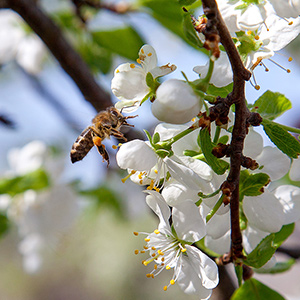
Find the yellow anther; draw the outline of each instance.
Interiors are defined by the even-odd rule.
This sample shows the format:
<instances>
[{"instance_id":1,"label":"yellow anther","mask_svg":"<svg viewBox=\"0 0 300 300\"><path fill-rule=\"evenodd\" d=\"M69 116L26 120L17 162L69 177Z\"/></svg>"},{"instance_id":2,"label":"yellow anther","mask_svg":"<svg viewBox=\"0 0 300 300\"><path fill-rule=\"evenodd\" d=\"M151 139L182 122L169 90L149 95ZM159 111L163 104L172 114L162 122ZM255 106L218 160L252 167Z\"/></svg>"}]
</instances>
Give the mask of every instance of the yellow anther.
<instances>
[{"instance_id":1,"label":"yellow anther","mask_svg":"<svg viewBox=\"0 0 300 300\"><path fill-rule=\"evenodd\" d=\"M131 172L132 175L136 173L135 169L134 171L133 169Z\"/></svg>"},{"instance_id":2,"label":"yellow anther","mask_svg":"<svg viewBox=\"0 0 300 300\"><path fill-rule=\"evenodd\" d=\"M288 60L290 62L294 59L291 57L289 57Z\"/></svg>"},{"instance_id":3,"label":"yellow anther","mask_svg":"<svg viewBox=\"0 0 300 300\"><path fill-rule=\"evenodd\" d=\"M152 57L152 53L151 53L146 54L150 57L151 55Z\"/></svg>"},{"instance_id":4,"label":"yellow anther","mask_svg":"<svg viewBox=\"0 0 300 300\"><path fill-rule=\"evenodd\" d=\"M194 118L190 121L195 122L196 120L196 118Z\"/></svg>"},{"instance_id":5,"label":"yellow anther","mask_svg":"<svg viewBox=\"0 0 300 300\"><path fill-rule=\"evenodd\" d=\"M150 256L155 257L157 255L154 253Z\"/></svg>"},{"instance_id":6,"label":"yellow anther","mask_svg":"<svg viewBox=\"0 0 300 300\"><path fill-rule=\"evenodd\" d=\"M141 250L140 253L144 254L146 252L143 250Z\"/></svg>"},{"instance_id":7,"label":"yellow anther","mask_svg":"<svg viewBox=\"0 0 300 300\"><path fill-rule=\"evenodd\" d=\"M112 145L113 150L114 149L117 149L119 147L115 145Z\"/></svg>"},{"instance_id":8,"label":"yellow anther","mask_svg":"<svg viewBox=\"0 0 300 300\"><path fill-rule=\"evenodd\" d=\"M141 48L141 53L144 54L144 50L142 49Z\"/></svg>"},{"instance_id":9,"label":"yellow anther","mask_svg":"<svg viewBox=\"0 0 300 300\"><path fill-rule=\"evenodd\" d=\"M165 258L163 257L162 256L161 261L164 262Z\"/></svg>"},{"instance_id":10,"label":"yellow anther","mask_svg":"<svg viewBox=\"0 0 300 300\"><path fill-rule=\"evenodd\" d=\"M137 61L137 63L141 64L141 60L139 58L135 61Z\"/></svg>"},{"instance_id":11,"label":"yellow anther","mask_svg":"<svg viewBox=\"0 0 300 300\"><path fill-rule=\"evenodd\" d=\"M135 250L134 252L136 255L139 254L139 250Z\"/></svg>"},{"instance_id":12,"label":"yellow anther","mask_svg":"<svg viewBox=\"0 0 300 300\"><path fill-rule=\"evenodd\" d=\"M158 192L161 190L157 187L154 187L153 189Z\"/></svg>"},{"instance_id":13,"label":"yellow anther","mask_svg":"<svg viewBox=\"0 0 300 300\"><path fill-rule=\"evenodd\" d=\"M151 274L151 276L154 280L154 274Z\"/></svg>"},{"instance_id":14,"label":"yellow anther","mask_svg":"<svg viewBox=\"0 0 300 300\"><path fill-rule=\"evenodd\" d=\"M181 251L182 253L183 251L183 253L187 251L187 249L186 248L182 248Z\"/></svg>"},{"instance_id":15,"label":"yellow anther","mask_svg":"<svg viewBox=\"0 0 300 300\"><path fill-rule=\"evenodd\" d=\"M153 250L154 252L156 249L154 246L150 248Z\"/></svg>"},{"instance_id":16,"label":"yellow anther","mask_svg":"<svg viewBox=\"0 0 300 300\"><path fill-rule=\"evenodd\" d=\"M260 86L259 85L255 85L255 87L254 87L256 90L260 90Z\"/></svg>"},{"instance_id":17,"label":"yellow anther","mask_svg":"<svg viewBox=\"0 0 300 300\"><path fill-rule=\"evenodd\" d=\"M146 250L150 249L146 246L144 246L142 247Z\"/></svg>"},{"instance_id":18,"label":"yellow anther","mask_svg":"<svg viewBox=\"0 0 300 300\"><path fill-rule=\"evenodd\" d=\"M159 234L161 232L157 229L155 230L154 231L155 234Z\"/></svg>"},{"instance_id":19,"label":"yellow anther","mask_svg":"<svg viewBox=\"0 0 300 300\"><path fill-rule=\"evenodd\" d=\"M173 285L175 284L175 280L173 278L171 281L170 279L170 284Z\"/></svg>"},{"instance_id":20,"label":"yellow anther","mask_svg":"<svg viewBox=\"0 0 300 300\"><path fill-rule=\"evenodd\" d=\"M254 40L259 40L260 37L257 35L256 34L254 38L256 39Z\"/></svg>"},{"instance_id":21,"label":"yellow anther","mask_svg":"<svg viewBox=\"0 0 300 300\"><path fill-rule=\"evenodd\" d=\"M149 262L145 260L141 262L143 263L142 264L145 266L146 266L150 263Z\"/></svg>"},{"instance_id":22,"label":"yellow anther","mask_svg":"<svg viewBox=\"0 0 300 300\"><path fill-rule=\"evenodd\" d=\"M133 232L134 235L137 236L140 234L137 232Z\"/></svg>"},{"instance_id":23,"label":"yellow anther","mask_svg":"<svg viewBox=\"0 0 300 300\"><path fill-rule=\"evenodd\" d=\"M149 273L147 274L146 275L147 278L151 278L152 276L150 275L153 275Z\"/></svg>"},{"instance_id":24,"label":"yellow anther","mask_svg":"<svg viewBox=\"0 0 300 300\"><path fill-rule=\"evenodd\" d=\"M143 180L141 180L138 182L142 185L143 184Z\"/></svg>"},{"instance_id":25,"label":"yellow anther","mask_svg":"<svg viewBox=\"0 0 300 300\"><path fill-rule=\"evenodd\" d=\"M164 266L166 264L162 263L161 262L161 266Z\"/></svg>"},{"instance_id":26,"label":"yellow anther","mask_svg":"<svg viewBox=\"0 0 300 300\"><path fill-rule=\"evenodd\" d=\"M156 168L154 171L155 174L158 174L158 170Z\"/></svg>"},{"instance_id":27,"label":"yellow anther","mask_svg":"<svg viewBox=\"0 0 300 300\"><path fill-rule=\"evenodd\" d=\"M138 178L141 179L142 179L143 174L141 173L139 173Z\"/></svg>"},{"instance_id":28,"label":"yellow anther","mask_svg":"<svg viewBox=\"0 0 300 300\"><path fill-rule=\"evenodd\" d=\"M159 255L164 255L164 253L160 250L157 251Z\"/></svg>"},{"instance_id":29,"label":"yellow anther","mask_svg":"<svg viewBox=\"0 0 300 300\"><path fill-rule=\"evenodd\" d=\"M291 70L289 69L287 69L287 73L291 73Z\"/></svg>"},{"instance_id":30,"label":"yellow anther","mask_svg":"<svg viewBox=\"0 0 300 300\"><path fill-rule=\"evenodd\" d=\"M157 270L158 267L155 263L154 268L154 270Z\"/></svg>"},{"instance_id":31,"label":"yellow anther","mask_svg":"<svg viewBox=\"0 0 300 300\"><path fill-rule=\"evenodd\" d=\"M248 35L251 35L252 33L251 29L250 31L249 29L247 32Z\"/></svg>"},{"instance_id":32,"label":"yellow anther","mask_svg":"<svg viewBox=\"0 0 300 300\"><path fill-rule=\"evenodd\" d=\"M133 68L131 69L135 68L135 64L130 64L130 68Z\"/></svg>"},{"instance_id":33,"label":"yellow anther","mask_svg":"<svg viewBox=\"0 0 300 300\"><path fill-rule=\"evenodd\" d=\"M294 24L293 23L293 21L291 21L287 24L290 25Z\"/></svg>"},{"instance_id":34,"label":"yellow anther","mask_svg":"<svg viewBox=\"0 0 300 300\"><path fill-rule=\"evenodd\" d=\"M118 68L116 71L116 73L119 73L120 72Z\"/></svg>"},{"instance_id":35,"label":"yellow anther","mask_svg":"<svg viewBox=\"0 0 300 300\"><path fill-rule=\"evenodd\" d=\"M137 172L134 170L132 170L127 176L121 179L122 183L126 183L124 182L131 176Z\"/></svg>"},{"instance_id":36,"label":"yellow anther","mask_svg":"<svg viewBox=\"0 0 300 300\"><path fill-rule=\"evenodd\" d=\"M144 240L145 242L149 242L150 240L150 238L145 238Z\"/></svg>"},{"instance_id":37,"label":"yellow anther","mask_svg":"<svg viewBox=\"0 0 300 300\"><path fill-rule=\"evenodd\" d=\"M163 289L165 291L167 291L167 286L164 286Z\"/></svg>"},{"instance_id":38,"label":"yellow anther","mask_svg":"<svg viewBox=\"0 0 300 300\"><path fill-rule=\"evenodd\" d=\"M168 264L166 267L166 270L170 270L171 268Z\"/></svg>"}]
</instances>

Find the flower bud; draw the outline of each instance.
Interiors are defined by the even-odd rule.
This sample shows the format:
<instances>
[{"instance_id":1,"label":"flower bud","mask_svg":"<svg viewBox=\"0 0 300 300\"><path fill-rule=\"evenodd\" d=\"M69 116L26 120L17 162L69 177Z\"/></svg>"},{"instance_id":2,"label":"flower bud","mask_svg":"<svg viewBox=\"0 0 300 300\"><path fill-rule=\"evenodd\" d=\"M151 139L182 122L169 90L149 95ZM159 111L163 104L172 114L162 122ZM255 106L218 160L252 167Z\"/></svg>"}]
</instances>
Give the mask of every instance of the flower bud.
<instances>
[{"instance_id":1,"label":"flower bud","mask_svg":"<svg viewBox=\"0 0 300 300\"><path fill-rule=\"evenodd\" d=\"M162 83L160 87L157 90L156 95L156 99L152 105L152 112L155 117L161 121L173 124L181 124L185 123L189 121L198 114L201 108L200 100L195 94L189 84L183 81L175 79L171 79Z\"/></svg>"}]
</instances>

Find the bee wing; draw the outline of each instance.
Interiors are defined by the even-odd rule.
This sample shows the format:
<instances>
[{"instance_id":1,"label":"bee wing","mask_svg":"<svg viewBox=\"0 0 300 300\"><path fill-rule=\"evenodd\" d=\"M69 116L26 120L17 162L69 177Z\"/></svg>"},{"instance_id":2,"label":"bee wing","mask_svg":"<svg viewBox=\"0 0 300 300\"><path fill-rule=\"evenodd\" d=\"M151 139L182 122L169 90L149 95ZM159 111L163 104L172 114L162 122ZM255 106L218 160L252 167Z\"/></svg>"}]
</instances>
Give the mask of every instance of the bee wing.
<instances>
[{"instance_id":1,"label":"bee wing","mask_svg":"<svg viewBox=\"0 0 300 300\"><path fill-rule=\"evenodd\" d=\"M91 129L88 126L78 137L74 143L70 152L71 162L74 163L83 159L91 149L94 145L92 137Z\"/></svg>"}]
</instances>

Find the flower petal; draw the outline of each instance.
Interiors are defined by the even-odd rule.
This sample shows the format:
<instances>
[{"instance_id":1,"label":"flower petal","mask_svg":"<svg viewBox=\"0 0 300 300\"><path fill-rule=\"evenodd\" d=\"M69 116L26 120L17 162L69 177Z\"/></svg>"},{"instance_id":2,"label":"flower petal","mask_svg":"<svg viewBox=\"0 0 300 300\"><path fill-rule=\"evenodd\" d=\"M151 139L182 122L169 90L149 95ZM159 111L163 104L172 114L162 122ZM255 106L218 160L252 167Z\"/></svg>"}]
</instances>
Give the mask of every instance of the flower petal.
<instances>
[{"instance_id":1,"label":"flower petal","mask_svg":"<svg viewBox=\"0 0 300 300\"><path fill-rule=\"evenodd\" d=\"M142 46L142 47L139 51L139 59L142 66L146 73L157 67L157 57L155 49L151 46L146 44L147 45Z\"/></svg>"}]
</instances>

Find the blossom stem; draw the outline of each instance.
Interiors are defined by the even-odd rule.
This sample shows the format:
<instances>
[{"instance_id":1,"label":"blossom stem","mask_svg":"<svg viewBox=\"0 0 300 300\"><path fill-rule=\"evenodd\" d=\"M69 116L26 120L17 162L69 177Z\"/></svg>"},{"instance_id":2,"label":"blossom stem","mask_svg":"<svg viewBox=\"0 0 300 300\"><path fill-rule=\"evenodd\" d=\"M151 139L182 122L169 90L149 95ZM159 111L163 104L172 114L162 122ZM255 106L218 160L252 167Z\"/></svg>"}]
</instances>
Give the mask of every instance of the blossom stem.
<instances>
[{"instance_id":1,"label":"blossom stem","mask_svg":"<svg viewBox=\"0 0 300 300\"><path fill-rule=\"evenodd\" d=\"M213 57L212 54L211 54L209 62L209 66L208 71L205 77L204 79L203 77L203 81L209 83L213 72L214 66L214 60L211 58Z\"/></svg>"},{"instance_id":2,"label":"blossom stem","mask_svg":"<svg viewBox=\"0 0 300 300\"><path fill-rule=\"evenodd\" d=\"M203 192L199 192L198 195L199 197L204 198L210 198L216 195L220 192L220 189L219 189L214 192L210 194L206 194L208 195L201 193Z\"/></svg>"},{"instance_id":3,"label":"blossom stem","mask_svg":"<svg viewBox=\"0 0 300 300\"><path fill-rule=\"evenodd\" d=\"M214 215L220 207L222 205L224 197L225 197L223 193L222 195L217 202L213 208L206 217L206 223L209 222L209 221Z\"/></svg>"},{"instance_id":4,"label":"blossom stem","mask_svg":"<svg viewBox=\"0 0 300 300\"><path fill-rule=\"evenodd\" d=\"M217 144L217 143L219 139L221 130L220 126L216 126L215 137L214 135L213 143Z\"/></svg>"}]
</instances>

